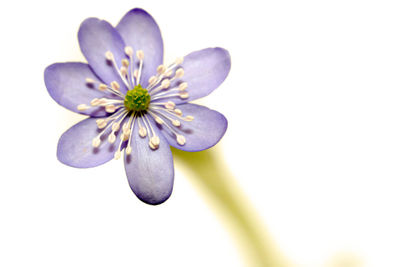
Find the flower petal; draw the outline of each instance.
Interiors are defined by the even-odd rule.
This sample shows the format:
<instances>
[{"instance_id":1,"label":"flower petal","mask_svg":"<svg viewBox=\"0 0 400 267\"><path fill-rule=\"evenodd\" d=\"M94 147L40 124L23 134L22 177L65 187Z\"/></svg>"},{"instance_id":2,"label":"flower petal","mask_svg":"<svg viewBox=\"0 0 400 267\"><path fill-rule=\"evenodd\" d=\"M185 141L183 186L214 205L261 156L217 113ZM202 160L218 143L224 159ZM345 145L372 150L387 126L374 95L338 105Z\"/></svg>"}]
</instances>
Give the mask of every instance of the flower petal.
<instances>
[{"instance_id":1,"label":"flower petal","mask_svg":"<svg viewBox=\"0 0 400 267\"><path fill-rule=\"evenodd\" d=\"M207 149L218 143L225 133L227 128L227 120L222 114L206 107L194 104L183 104L176 107L182 110L184 116L190 115L194 117L194 120L189 122L182 122L181 126L173 128L177 130L177 132L185 137L186 143L183 145L178 144L176 140L176 136L164 126L157 126L162 129L163 134L168 141L170 145L181 150L188 151L199 151Z\"/></svg>"},{"instance_id":2,"label":"flower petal","mask_svg":"<svg viewBox=\"0 0 400 267\"><path fill-rule=\"evenodd\" d=\"M81 104L86 104L90 106L91 99L105 97L104 92L97 90L95 86L88 85L85 78L89 78L97 82L101 82L86 63L69 62L67 63L56 63L49 66L45 69L44 76L45 84L50 95L57 103L72 111L91 116L92 117L100 117L108 115L103 108L97 107L92 107L85 111L78 111L77 106ZM106 96L109 97L114 98L114 96Z\"/></svg>"},{"instance_id":3,"label":"flower petal","mask_svg":"<svg viewBox=\"0 0 400 267\"><path fill-rule=\"evenodd\" d=\"M106 21L95 18L89 18L83 21L78 32L78 38L81 50L86 59L93 70L105 83L109 84L113 81L117 81L120 85L122 90L127 90L119 75L111 63L107 61L105 55L108 50L113 53L115 60L119 67L121 67L121 60L127 57L124 52L125 45L120 35L111 24Z\"/></svg>"},{"instance_id":4,"label":"flower petal","mask_svg":"<svg viewBox=\"0 0 400 267\"><path fill-rule=\"evenodd\" d=\"M229 52L222 48L209 48L193 52L185 56L182 66L184 70L184 75L182 78L171 85L171 88L182 82L187 82L188 84L187 92L189 93L189 97L186 99L182 99L176 96L172 99L176 104L189 102L208 95L220 85L225 79L230 71L231 63Z\"/></svg>"},{"instance_id":5,"label":"flower petal","mask_svg":"<svg viewBox=\"0 0 400 267\"><path fill-rule=\"evenodd\" d=\"M97 128L96 119L92 118L88 118L71 127L59 139L57 150L57 158L63 163L69 166L80 168L85 168L94 167L105 163L113 158L114 154L118 147L117 142L113 144L108 143L106 138L110 132L108 129L101 139L102 141L98 148L94 148L92 145L92 140L102 131Z\"/></svg>"},{"instance_id":6,"label":"flower petal","mask_svg":"<svg viewBox=\"0 0 400 267\"><path fill-rule=\"evenodd\" d=\"M159 65L163 63L163 42L160 30L155 20L144 10L136 8L131 10L124 16L116 27L125 42L125 44L131 46L136 51L141 49L144 53L144 59L141 82L144 87L147 87L148 80L151 76L156 74L156 70ZM138 60L136 59L134 64L138 65Z\"/></svg>"},{"instance_id":7,"label":"flower petal","mask_svg":"<svg viewBox=\"0 0 400 267\"><path fill-rule=\"evenodd\" d=\"M148 141L149 141L148 137L143 138L139 136L137 123L132 134L132 151L131 155L125 155L125 169L130 187L139 199L146 203L154 205L160 204L167 200L172 193L174 177L174 171L172 155L168 142L165 139L159 132L156 126L152 126L160 140L159 148L153 151L149 146Z\"/></svg>"}]
</instances>

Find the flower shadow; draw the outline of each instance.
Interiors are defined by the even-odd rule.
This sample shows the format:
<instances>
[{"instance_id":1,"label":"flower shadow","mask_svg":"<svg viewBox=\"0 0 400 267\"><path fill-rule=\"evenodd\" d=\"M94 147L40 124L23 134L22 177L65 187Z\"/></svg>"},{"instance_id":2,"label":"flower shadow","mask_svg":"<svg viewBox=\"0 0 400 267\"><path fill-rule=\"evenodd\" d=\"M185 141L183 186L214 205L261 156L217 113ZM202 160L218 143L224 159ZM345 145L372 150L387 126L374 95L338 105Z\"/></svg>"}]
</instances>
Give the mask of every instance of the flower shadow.
<instances>
[{"instance_id":1,"label":"flower shadow","mask_svg":"<svg viewBox=\"0 0 400 267\"><path fill-rule=\"evenodd\" d=\"M225 164L217 146L210 149L199 152L186 152L173 148L172 150L176 163L180 165L180 169L182 169L188 173L188 177L204 194L210 202L211 206L217 214L221 218L236 240L239 248L245 258L246 266L273 267L288 266L271 238L266 232L264 225L262 224L246 198L242 194L236 184L234 178Z\"/></svg>"}]
</instances>

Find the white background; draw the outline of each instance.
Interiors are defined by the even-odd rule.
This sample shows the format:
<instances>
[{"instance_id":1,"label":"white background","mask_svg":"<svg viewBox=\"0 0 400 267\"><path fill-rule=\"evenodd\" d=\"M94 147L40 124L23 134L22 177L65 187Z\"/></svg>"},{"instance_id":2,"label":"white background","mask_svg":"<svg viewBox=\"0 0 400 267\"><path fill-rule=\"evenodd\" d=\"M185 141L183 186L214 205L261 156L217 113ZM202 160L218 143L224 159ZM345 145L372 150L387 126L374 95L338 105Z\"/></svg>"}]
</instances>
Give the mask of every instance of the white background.
<instances>
[{"instance_id":1,"label":"white background","mask_svg":"<svg viewBox=\"0 0 400 267\"><path fill-rule=\"evenodd\" d=\"M135 7L143 7L155 17L163 33L166 60L203 48L219 45L229 50L232 57L232 71L219 89L201 102L225 114L229 121L228 132L218 147L241 189L253 204L280 249L295 266L399 266L400 232L400 167L400 7L397 1L94 1L72 1L3 1L0 7L1 43L0 57L2 102L0 204L0 266L247 266L226 226L216 214L206 197L178 166L173 196L163 205L154 207L143 204L131 192L126 180L122 162L113 162L94 169L75 169L63 165L56 160L56 144L61 133L83 118L57 105L49 96L43 82L43 68L54 62L84 60L80 53L76 35L79 25L85 18L93 16L105 19L115 25L128 10Z\"/></svg>"}]
</instances>

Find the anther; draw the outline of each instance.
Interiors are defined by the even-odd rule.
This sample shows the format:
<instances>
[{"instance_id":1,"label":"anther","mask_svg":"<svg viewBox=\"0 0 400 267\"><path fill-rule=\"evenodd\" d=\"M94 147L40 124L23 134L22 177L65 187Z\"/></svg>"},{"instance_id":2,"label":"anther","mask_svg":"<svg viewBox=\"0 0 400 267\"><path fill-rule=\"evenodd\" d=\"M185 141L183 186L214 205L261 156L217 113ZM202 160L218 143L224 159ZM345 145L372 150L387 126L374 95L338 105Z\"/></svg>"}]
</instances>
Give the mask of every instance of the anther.
<instances>
[{"instance_id":1,"label":"anther","mask_svg":"<svg viewBox=\"0 0 400 267\"><path fill-rule=\"evenodd\" d=\"M168 79L166 79L162 81L161 85L163 89L167 89L170 85L170 80Z\"/></svg>"},{"instance_id":2,"label":"anther","mask_svg":"<svg viewBox=\"0 0 400 267\"><path fill-rule=\"evenodd\" d=\"M183 63L184 59L183 57L179 57L175 60L175 64L177 65L181 65Z\"/></svg>"},{"instance_id":3,"label":"anther","mask_svg":"<svg viewBox=\"0 0 400 267\"><path fill-rule=\"evenodd\" d=\"M193 121L194 119L194 117L190 115L189 115L185 117L185 120L188 121Z\"/></svg>"},{"instance_id":4,"label":"anther","mask_svg":"<svg viewBox=\"0 0 400 267\"><path fill-rule=\"evenodd\" d=\"M96 82L94 80L90 78L86 78L85 80L88 85L92 85Z\"/></svg>"},{"instance_id":5,"label":"anther","mask_svg":"<svg viewBox=\"0 0 400 267\"><path fill-rule=\"evenodd\" d=\"M129 60L127 59L123 59L122 62L122 67L123 65L126 69L129 65Z\"/></svg>"},{"instance_id":6,"label":"anther","mask_svg":"<svg viewBox=\"0 0 400 267\"><path fill-rule=\"evenodd\" d=\"M180 98L185 99L187 99L189 96L190 95L186 92L180 92L179 94Z\"/></svg>"},{"instance_id":7,"label":"anther","mask_svg":"<svg viewBox=\"0 0 400 267\"><path fill-rule=\"evenodd\" d=\"M115 58L114 57L111 51L107 51L105 54L106 59L110 61L111 61Z\"/></svg>"},{"instance_id":8,"label":"anther","mask_svg":"<svg viewBox=\"0 0 400 267\"><path fill-rule=\"evenodd\" d=\"M123 65L120 69L120 71L123 77L126 77L128 72L127 68L124 66Z\"/></svg>"},{"instance_id":9,"label":"anther","mask_svg":"<svg viewBox=\"0 0 400 267\"><path fill-rule=\"evenodd\" d=\"M174 126L179 127L181 125L180 121L176 120L173 120L171 121Z\"/></svg>"},{"instance_id":10,"label":"anther","mask_svg":"<svg viewBox=\"0 0 400 267\"><path fill-rule=\"evenodd\" d=\"M121 155L121 151L119 150L117 150L114 155L114 159L116 160L120 159Z\"/></svg>"},{"instance_id":11,"label":"anther","mask_svg":"<svg viewBox=\"0 0 400 267\"><path fill-rule=\"evenodd\" d=\"M93 106L98 106L100 103L101 102L100 99L96 98L92 99L90 103L92 107Z\"/></svg>"},{"instance_id":12,"label":"anther","mask_svg":"<svg viewBox=\"0 0 400 267\"><path fill-rule=\"evenodd\" d=\"M179 68L175 73L175 78L180 78L184 76L184 72L183 68Z\"/></svg>"},{"instance_id":13,"label":"anther","mask_svg":"<svg viewBox=\"0 0 400 267\"><path fill-rule=\"evenodd\" d=\"M178 144L180 145L184 145L186 141L185 137L182 135L177 135L176 138Z\"/></svg>"},{"instance_id":14,"label":"anther","mask_svg":"<svg viewBox=\"0 0 400 267\"><path fill-rule=\"evenodd\" d=\"M178 116L182 116L182 111L180 109L176 109L174 110L175 114L177 114Z\"/></svg>"},{"instance_id":15,"label":"anther","mask_svg":"<svg viewBox=\"0 0 400 267\"><path fill-rule=\"evenodd\" d=\"M100 119L96 120L96 123L99 129L101 129L105 128L106 124L107 126L107 121L103 119Z\"/></svg>"},{"instance_id":16,"label":"anther","mask_svg":"<svg viewBox=\"0 0 400 267\"><path fill-rule=\"evenodd\" d=\"M120 127L120 123L116 122L112 124L112 129L114 132L118 131Z\"/></svg>"},{"instance_id":17,"label":"anther","mask_svg":"<svg viewBox=\"0 0 400 267\"><path fill-rule=\"evenodd\" d=\"M144 52L142 50L138 50L136 53L136 55L139 60L143 60L144 58Z\"/></svg>"},{"instance_id":18,"label":"anther","mask_svg":"<svg viewBox=\"0 0 400 267\"><path fill-rule=\"evenodd\" d=\"M99 88L100 91L104 91L108 89L108 86L105 84L100 84L98 88Z\"/></svg>"},{"instance_id":19,"label":"anther","mask_svg":"<svg viewBox=\"0 0 400 267\"><path fill-rule=\"evenodd\" d=\"M169 102L165 103L165 108L170 109L168 110L173 110L175 107L175 103L171 101L167 101Z\"/></svg>"},{"instance_id":20,"label":"anther","mask_svg":"<svg viewBox=\"0 0 400 267\"><path fill-rule=\"evenodd\" d=\"M81 104L77 106L77 110L80 111L84 111L89 109L90 107L87 105L85 104Z\"/></svg>"},{"instance_id":21,"label":"anther","mask_svg":"<svg viewBox=\"0 0 400 267\"><path fill-rule=\"evenodd\" d=\"M172 75L173 71L174 70L169 70L169 71L165 73L166 78L167 77L170 77Z\"/></svg>"},{"instance_id":22,"label":"anther","mask_svg":"<svg viewBox=\"0 0 400 267\"><path fill-rule=\"evenodd\" d=\"M101 142L100 138L98 137L97 137L93 139L92 142L92 146L96 148L99 147L99 146Z\"/></svg>"},{"instance_id":23,"label":"anther","mask_svg":"<svg viewBox=\"0 0 400 267\"><path fill-rule=\"evenodd\" d=\"M150 140L150 141L154 146L156 148L159 146L160 142L160 140L158 136L153 136Z\"/></svg>"},{"instance_id":24,"label":"anther","mask_svg":"<svg viewBox=\"0 0 400 267\"><path fill-rule=\"evenodd\" d=\"M185 91L183 90L187 89L188 85L186 82L184 82L180 84L178 88L179 88L180 91Z\"/></svg>"},{"instance_id":25,"label":"anther","mask_svg":"<svg viewBox=\"0 0 400 267\"><path fill-rule=\"evenodd\" d=\"M140 127L139 130L139 134L142 138L146 137L147 133L147 132L146 128L142 127Z\"/></svg>"},{"instance_id":26,"label":"anther","mask_svg":"<svg viewBox=\"0 0 400 267\"><path fill-rule=\"evenodd\" d=\"M114 105L110 104L111 105L107 105L105 108L106 112L111 113L115 112L116 108Z\"/></svg>"},{"instance_id":27,"label":"anther","mask_svg":"<svg viewBox=\"0 0 400 267\"><path fill-rule=\"evenodd\" d=\"M116 137L114 133L115 132L111 132L108 137L108 142L112 144L115 142L116 138Z\"/></svg>"},{"instance_id":28,"label":"anther","mask_svg":"<svg viewBox=\"0 0 400 267\"><path fill-rule=\"evenodd\" d=\"M112 90L113 88L115 91L119 91L120 87L121 86L117 83L119 82L114 81L112 82L111 83Z\"/></svg>"},{"instance_id":29,"label":"anther","mask_svg":"<svg viewBox=\"0 0 400 267\"><path fill-rule=\"evenodd\" d=\"M157 73L159 74L163 74L165 72L166 68L164 65L159 65L157 68Z\"/></svg>"},{"instance_id":30,"label":"anther","mask_svg":"<svg viewBox=\"0 0 400 267\"><path fill-rule=\"evenodd\" d=\"M132 147L131 146L127 146L125 150L126 154L126 155L130 155L132 151Z\"/></svg>"},{"instance_id":31,"label":"anther","mask_svg":"<svg viewBox=\"0 0 400 267\"><path fill-rule=\"evenodd\" d=\"M151 85L156 82L157 78L158 77L152 76L151 76L148 81L149 85Z\"/></svg>"},{"instance_id":32,"label":"anther","mask_svg":"<svg viewBox=\"0 0 400 267\"><path fill-rule=\"evenodd\" d=\"M124 49L125 54L130 57L132 57L134 52L133 53L133 48L129 46L126 46Z\"/></svg>"},{"instance_id":33,"label":"anther","mask_svg":"<svg viewBox=\"0 0 400 267\"><path fill-rule=\"evenodd\" d=\"M164 123L162 119L159 117L155 115L154 114L154 118L157 123L160 124L160 125Z\"/></svg>"}]
</instances>

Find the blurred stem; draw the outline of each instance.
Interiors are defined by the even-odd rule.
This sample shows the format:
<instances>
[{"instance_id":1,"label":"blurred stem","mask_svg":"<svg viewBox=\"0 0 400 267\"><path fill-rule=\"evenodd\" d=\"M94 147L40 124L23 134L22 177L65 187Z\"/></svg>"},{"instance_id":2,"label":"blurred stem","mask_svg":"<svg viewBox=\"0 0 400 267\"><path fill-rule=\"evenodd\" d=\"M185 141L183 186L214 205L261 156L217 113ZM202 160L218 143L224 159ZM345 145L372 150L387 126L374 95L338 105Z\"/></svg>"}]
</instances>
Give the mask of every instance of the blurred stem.
<instances>
[{"instance_id":1,"label":"blurred stem","mask_svg":"<svg viewBox=\"0 0 400 267\"><path fill-rule=\"evenodd\" d=\"M243 249L251 264L245 266L270 267L274 267L287 266L274 244L268 236L263 225L249 203L236 185L235 181L230 172L224 163L223 158L219 153L217 146L208 150L199 152L186 152L172 148L172 150L175 160L192 174L187 177L190 177L211 199L228 220L230 228L235 236L239 246Z\"/></svg>"}]
</instances>

